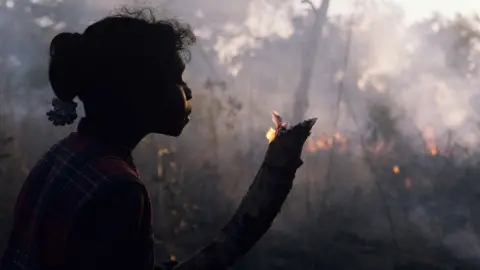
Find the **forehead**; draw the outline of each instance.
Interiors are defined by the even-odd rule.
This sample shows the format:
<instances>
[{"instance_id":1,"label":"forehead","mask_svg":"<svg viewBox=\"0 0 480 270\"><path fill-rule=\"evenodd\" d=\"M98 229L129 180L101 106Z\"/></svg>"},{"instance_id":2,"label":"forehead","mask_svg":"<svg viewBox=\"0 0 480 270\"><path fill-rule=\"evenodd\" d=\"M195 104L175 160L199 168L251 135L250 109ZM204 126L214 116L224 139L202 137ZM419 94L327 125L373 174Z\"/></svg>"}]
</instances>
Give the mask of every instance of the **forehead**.
<instances>
[{"instance_id":1,"label":"forehead","mask_svg":"<svg viewBox=\"0 0 480 270\"><path fill-rule=\"evenodd\" d=\"M175 55L173 63L175 69L183 71L185 68L185 63L180 54L177 52Z\"/></svg>"}]
</instances>

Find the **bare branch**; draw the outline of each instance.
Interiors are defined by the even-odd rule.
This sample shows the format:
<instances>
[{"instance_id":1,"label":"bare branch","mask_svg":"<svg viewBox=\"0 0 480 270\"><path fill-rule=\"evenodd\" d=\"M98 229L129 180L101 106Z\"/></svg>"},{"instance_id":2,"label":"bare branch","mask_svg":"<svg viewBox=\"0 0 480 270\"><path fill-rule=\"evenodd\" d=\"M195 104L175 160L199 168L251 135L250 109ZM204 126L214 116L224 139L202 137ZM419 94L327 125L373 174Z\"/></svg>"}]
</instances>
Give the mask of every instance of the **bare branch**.
<instances>
[{"instance_id":1,"label":"bare branch","mask_svg":"<svg viewBox=\"0 0 480 270\"><path fill-rule=\"evenodd\" d=\"M312 10L312 12L313 10L315 14L317 13L317 9L311 0L302 0L302 3L305 3L309 5Z\"/></svg>"},{"instance_id":2,"label":"bare branch","mask_svg":"<svg viewBox=\"0 0 480 270\"><path fill-rule=\"evenodd\" d=\"M298 84L295 93L293 108L293 114L292 121L299 121L304 118L309 105L308 94L315 65L315 62L322 30L327 20L327 12L330 4L330 0L324 0L318 9L315 8L311 0L304 0L304 2L312 6L315 15L315 19L310 31L311 31L309 38L305 47L305 51L302 57L302 64L299 83Z\"/></svg>"}]
</instances>

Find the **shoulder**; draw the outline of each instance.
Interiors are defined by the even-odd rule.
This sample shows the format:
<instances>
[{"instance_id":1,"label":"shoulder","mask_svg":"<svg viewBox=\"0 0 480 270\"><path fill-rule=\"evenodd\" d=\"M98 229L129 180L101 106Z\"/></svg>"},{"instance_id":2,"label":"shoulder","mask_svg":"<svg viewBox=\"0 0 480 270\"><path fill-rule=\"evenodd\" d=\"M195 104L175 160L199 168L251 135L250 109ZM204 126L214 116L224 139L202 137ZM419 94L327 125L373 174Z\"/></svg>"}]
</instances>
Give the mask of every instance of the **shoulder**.
<instances>
[{"instance_id":1,"label":"shoulder","mask_svg":"<svg viewBox=\"0 0 480 270\"><path fill-rule=\"evenodd\" d=\"M79 187L82 193L89 195L83 198L87 200L96 193L113 192L113 191L120 192L127 190L141 190L145 193L145 188L133 163L123 158L113 155L107 151L100 145L73 132L72 134L54 145L47 153L45 158L50 159L57 169L58 178L67 179L62 182L75 182L75 186Z\"/></svg>"},{"instance_id":2,"label":"shoulder","mask_svg":"<svg viewBox=\"0 0 480 270\"><path fill-rule=\"evenodd\" d=\"M125 174L138 178L138 173L135 168L124 159L111 154L101 145L90 139L83 137L76 133L72 133L54 145L50 149L46 154L45 157L55 160L63 164L75 165L78 170L84 169L93 171L106 177L112 177Z\"/></svg>"},{"instance_id":3,"label":"shoulder","mask_svg":"<svg viewBox=\"0 0 480 270\"><path fill-rule=\"evenodd\" d=\"M118 174L116 175L110 175L108 181L105 181L99 188L98 192L102 194L107 194L116 195L114 194L133 196L143 196L146 192L146 188L144 184L135 176L131 174Z\"/></svg>"},{"instance_id":4,"label":"shoulder","mask_svg":"<svg viewBox=\"0 0 480 270\"><path fill-rule=\"evenodd\" d=\"M103 179L97 187L96 192L99 198L114 200L128 201L132 200L139 201L140 197L142 200L148 197L148 193L146 187L140 179L138 174L135 169L130 166L126 161L116 157L107 157L103 158L100 158L92 162L91 166L92 170L95 170Z\"/></svg>"},{"instance_id":5,"label":"shoulder","mask_svg":"<svg viewBox=\"0 0 480 270\"><path fill-rule=\"evenodd\" d=\"M91 166L99 173L110 179L114 178L118 178L134 180L140 183L139 175L137 171L133 166L133 164L130 164L125 160L121 158L113 156L106 156L104 157L99 157L91 161L89 166Z\"/></svg>"},{"instance_id":6,"label":"shoulder","mask_svg":"<svg viewBox=\"0 0 480 270\"><path fill-rule=\"evenodd\" d=\"M91 195L88 201L82 207L84 213L92 213L95 215L103 220L103 216L109 216L109 219L115 219L114 216L124 217L133 215L138 216L143 210L144 206L148 199L148 193L144 185L132 176L128 175L119 175L111 178L107 181L104 181ZM94 214L95 213L103 213L100 215Z\"/></svg>"}]
</instances>

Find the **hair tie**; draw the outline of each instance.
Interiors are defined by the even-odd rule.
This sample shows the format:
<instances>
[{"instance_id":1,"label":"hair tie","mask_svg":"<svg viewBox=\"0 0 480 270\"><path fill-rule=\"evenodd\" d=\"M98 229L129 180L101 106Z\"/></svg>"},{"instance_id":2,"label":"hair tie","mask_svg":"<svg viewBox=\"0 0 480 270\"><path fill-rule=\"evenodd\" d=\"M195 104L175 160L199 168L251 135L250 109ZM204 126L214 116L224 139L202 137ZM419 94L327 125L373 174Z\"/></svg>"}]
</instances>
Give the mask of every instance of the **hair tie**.
<instances>
[{"instance_id":1,"label":"hair tie","mask_svg":"<svg viewBox=\"0 0 480 270\"><path fill-rule=\"evenodd\" d=\"M57 98L52 98L52 104L53 110L48 111L47 114L49 121L53 122L54 126L62 126L72 124L76 120L78 116L76 111L77 103L73 101L65 102Z\"/></svg>"}]
</instances>

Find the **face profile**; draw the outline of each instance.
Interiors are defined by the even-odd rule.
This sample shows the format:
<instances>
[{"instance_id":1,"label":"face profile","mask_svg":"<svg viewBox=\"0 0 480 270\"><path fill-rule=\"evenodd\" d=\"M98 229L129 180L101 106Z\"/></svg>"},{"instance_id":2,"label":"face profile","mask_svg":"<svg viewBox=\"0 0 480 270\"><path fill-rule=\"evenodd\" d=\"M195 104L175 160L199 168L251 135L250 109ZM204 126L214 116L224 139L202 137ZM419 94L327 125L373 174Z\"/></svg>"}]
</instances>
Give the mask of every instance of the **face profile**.
<instances>
[{"instance_id":1,"label":"face profile","mask_svg":"<svg viewBox=\"0 0 480 270\"><path fill-rule=\"evenodd\" d=\"M166 135L175 137L180 135L190 120L190 115L192 111L191 101L192 97L192 91L188 85L183 79L183 74L186 66L180 56L176 55L171 70L171 76L156 89L143 96L137 101L139 113L139 120L148 132Z\"/></svg>"},{"instance_id":2,"label":"face profile","mask_svg":"<svg viewBox=\"0 0 480 270\"><path fill-rule=\"evenodd\" d=\"M183 79L183 74L190 55L187 48L195 42L195 37L190 27L173 20L155 20L144 13L146 17L116 16L108 17L90 26L82 33L60 33L51 42L49 76L52 87L58 99L66 103L72 103L74 98L78 97L84 105L86 118L98 128L107 131L129 129L137 138L152 133L178 137L190 120L192 91ZM60 121L62 114L55 110L49 114L49 118L56 119L54 124L62 125L73 123L72 119ZM128 29L123 31L115 31L115 29Z\"/></svg>"}]
</instances>

